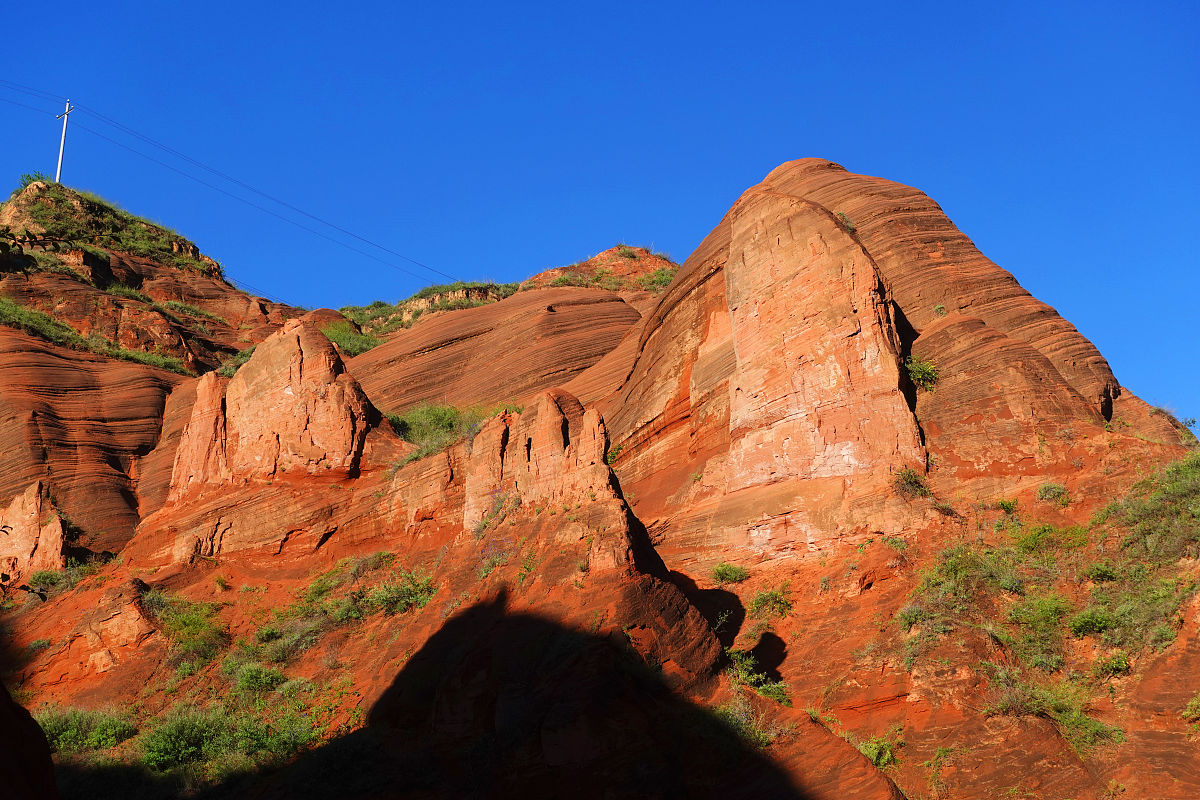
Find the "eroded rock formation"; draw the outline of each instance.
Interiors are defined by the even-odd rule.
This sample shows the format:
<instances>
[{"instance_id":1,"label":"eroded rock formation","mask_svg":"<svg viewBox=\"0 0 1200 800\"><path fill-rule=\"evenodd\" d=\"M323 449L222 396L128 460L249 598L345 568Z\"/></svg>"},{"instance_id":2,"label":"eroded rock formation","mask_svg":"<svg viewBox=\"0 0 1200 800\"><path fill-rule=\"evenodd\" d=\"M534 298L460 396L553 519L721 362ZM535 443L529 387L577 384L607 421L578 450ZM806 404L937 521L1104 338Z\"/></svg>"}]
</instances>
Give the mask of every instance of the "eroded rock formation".
<instances>
[{"instance_id":1,"label":"eroded rock formation","mask_svg":"<svg viewBox=\"0 0 1200 800\"><path fill-rule=\"evenodd\" d=\"M339 317L325 310L264 330L253 356L230 379L211 372L192 380L68 352L4 330L15 381L0 388L17 454L0 463L13 570L61 566L62 528L47 522L46 487L96 543L121 552L98 576L11 614L16 646L44 643L12 673L38 701L96 706L147 697L147 721L171 706L166 681L196 696L228 693L231 679L214 660L172 674L173 635L142 600L153 590L209 610L242 656L284 634L263 627L316 620L303 646L276 662L291 677L329 688L325 741L255 787L259 797L289 797L315 787L353 752L356 774L336 787L341 796L369 798L380 784L415 795L477 792L641 796L873 798L1027 795L1099 798L1115 780L1141 796L1194 797L1193 743L1178 712L1195 688L1178 678L1196 665L1194 600L1179 606L1180 638L1161 652L1143 651L1088 712L1125 729L1129 744L1088 762L1051 714L985 714L997 679L979 664L1008 664L1018 647L979 623L947 640L922 625L911 598L940 552L970 546L1006 548L1027 521L1072 531L1141 476L1185 452L1186 431L1121 387L1093 345L984 256L919 191L813 159L783 165L742 196L659 296L639 289L551 286L566 270L541 275L529 289L487 306L436 314L347 363L316 327ZM422 402L487 405L518 400L449 447L421 458L380 417ZM583 282L636 276L619 250L580 268ZM761 676L728 671L726 647L754 657ZM371 605L374 592L395 599L402 583L411 596L394 616ZM1092 640L1064 643L1064 656L1090 665ZM914 381L913 363L935 367L937 381ZM877 750L888 742L901 756L891 767ZM71 391L48 392L55 369ZM122 521L105 538L95 531L108 518ZM1177 778L1168 787L1142 765ZM919 660L914 644L942 649ZM1087 596L1082 580L1063 592Z\"/></svg>"}]
</instances>

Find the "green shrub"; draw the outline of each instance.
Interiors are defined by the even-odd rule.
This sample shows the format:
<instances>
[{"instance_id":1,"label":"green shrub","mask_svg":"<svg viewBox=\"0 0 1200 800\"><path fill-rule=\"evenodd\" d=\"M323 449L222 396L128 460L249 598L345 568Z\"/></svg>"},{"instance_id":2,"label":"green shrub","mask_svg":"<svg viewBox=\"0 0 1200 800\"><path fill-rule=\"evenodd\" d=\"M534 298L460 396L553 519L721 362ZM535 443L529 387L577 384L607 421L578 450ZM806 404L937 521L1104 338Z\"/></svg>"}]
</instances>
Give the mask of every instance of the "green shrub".
<instances>
[{"instance_id":1,"label":"green shrub","mask_svg":"<svg viewBox=\"0 0 1200 800\"><path fill-rule=\"evenodd\" d=\"M156 617L171 644L169 660L183 671L189 674L212 659L229 644L229 636L225 626L215 618L220 607L214 603L196 603L177 596L169 596L156 589L142 596L142 607Z\"/></svg>"},{"instance_id":2,"label":"green shrub","mask_svg":"<svg viewBox=\"0 0 1200 800\"><path fill-rule=\"evenodd\" d=\"M1102 633L1116 626L1117 620L1109 611L1100 607L1089 607L1073 617L1069 624L1072 634L1079 638L1092 634Z\"/></svg>"},{"instance_id":3,"label":"green shrub","mask_svg":"<svg viewBox=\"0 0 1200 800\"><path fill-rule=\"evenodd\" d=\"M914 385L926 391L933 391L939 379L939 369L932 363L910 355L905 361L905 366L908 376Z\"/></svg>"},{"instance_id":4,"label":"green shrub","mask_svg":"<svg viewBox=\"0 0 1200 800\"><path fill-rule=\"evenodd\" d=\"M255 349L252 345L252 347L239 351L236 355L230 356L223 361L217 370L218 374L224 377L232 378L233 376L242 365L249 361Z\"/></svg>"},{"instance_id":5,"label":"green shrub","mask_svg":"<svg viewBox=\"0 0 1200 800\"><path fill-rule=\"evenodd\" d=\"M34 717L46 736L52 752L73 753L110 748L138 734L135 725L124 717L108 712L96 710L52 708L37 712Z\"/></svg>"},{"instance_id":6,"label":"green shrub","mask_svg":"<svg viewBox=\"0 0 1200 800\"><path fill-rule=\"evenodd\" d=\"M1037 500L1045 502L1052 502L1062 507L1066 507L1070 502L1069 494L1065 485L1053 482L1042 484L1039 488L1037 494Z\"/></svg>"},{"instance_id":7,"label":"green shrub","mask_svg":"<svg viewBox=\"0 0 1200 800\"><path fill-rule=\"evenodd\" d=\"M729 648L726 652L731 664L725 672L735 686L748 686L760 695L775 701L790 708L792 704L787 684L782 681L772 681L763 673L756 672L757 662L752 653Z\"/></svg>"},{"instance_id":8,"label":"green shrub","mask_svg":"<svg viewBox=\"0 0 1200 800\"><path fill-rule=\"evenodd\" d=\"M441 451L462 440L475 436L484 420L508 406L492 409L477 407L462 409L447 405L422 404L411 408L400 414L388 414L387 418L398 435L406 441L418 446L418 450L409 456L404 464Z\"/></svg>"},{"instance_id":9,"label":"green shrub","mask_svg":"<svg viewBox=\"0 0 1200 800\"><path fill-rule=\"evenodd\" d=\"M844 212L838 211L836 215L848 232L853 233L857 232L857 228Z\"/></svg>"},{"instance_id":10,"label":"green shrub","mask_svg":"<svg viewBox=\"0 0 1200 800\"><path fill-rule=\"evenodd\" d=\"M228 716L218 709L206 710L180 711L172 712L149 731L143 734L140 740L143 763L152 769L165 770L176 767L210 760L231 749L233 745L233 731Z\"/></svg>"},{"instance_id":11,"label":"green shrub","mask_svg":"<svg viewBox=\"0 0 1200 800\"><path fill-rule=\"evenodd\" d=\"M54 588L64 581L64 576L63 572L55 570L41 570L33 573L28 580L30 586L47 590Z\"/></svg>"},{"instance_id":12,"label":"green shrub","mask_svg":"<svg viewBox=\"0 0 1200 800\"><path fill-rule=\"evenodd\" d=\"M673 281L678 271L678 266L660 268L651 273L639 277L635 280L639 287L646 291L656 294L660 293L666 289Z\"/></svg>"},{"instance_id":13,"label":"green shrub","mask_svg":"<svg viewBox=\"0 0 1200 800\"><path fill-rule=\"evenodd\" d=\"M316 740L321 731L295 710L286 710L270 719L260 719L246 712L232 712L228 709L212 708L205 710L174 710L140 738L143 764L155 770L167 770L191 764L208 763L211 772L221 773L220 765L232 761L249 765L278 761L289 757Z\"/></svg>"},{"instance_id":14,"label":"green shrub","mask_svg":"<svg viewBox=\"0 0 1200 800\"><path fill-rule=\"evenodd\" d=\"M239 669L236 675L235 684L238 690L250 693L258 693L270 691L285 683L287 679L283 673L275 669L267 667L257 663L244 663Z\"/></svg>"},{"instance_id":15,"label":"green shrub","mask_svg":"<svg viewBox=\"0 0 1200 800\"><path fill-rule=\"evenodd\" d=\"M1109 561L1103 561L1088 565L1084 570L1083 573L1086 578L1096 583L1116 581L1120 576L1116 569Z\"/></svg>"},{"instance_id":16,"label":"green shrub","mask_svg":"<svg viewBox=\"0 0 1200 800\"><path fill-rule=\"evenodd\" d=\"M747 580L750 574L748 570L740 566L730 564L722 562L714 566L711 573L714 581L719 584L732 583L738 583Z\"/></svg>"},{"instance_id":17,"label":"green shrub","mask_svg":"<svg viewBox=\"0 0 1200 800\"><path fill-rule=\"evenodd\" d=\"M1181 713L1182 718L1186 721L1193 723L1200 723L1200 693L1196 693L1189 701Z\"/></svg>"},{"instance_id":18,"label":"green shrub","mask_svg":"<svg viewBox=\"0 0 1200 800\"><path fill-rule=\"evenodd\" d=\"M617 445L616 447L612 447L606 452L604 460L606 465L612 467L620 456L624 446L622 445Z\"/></svg>"},{"instance_id":19,"label":"green shrub","mask_svg":"<svg viewBox=\"0 0 1200 800\"><path fill-rule=\"evenodd\" d=\"M1107 677L1125 674L1129 673L1131 669L1131 664L1127 656L1121 652L1117 652L1110 656L1097 658L1094 668L1094 673L1099 677Z\"/></svg>"},{"instance_id":20,"label":"green shrub","mask_svg":"<svg viewBox=\"0 0 1200 800\"><path fill-rule=\"evenodd\" d=\"M106 562L102 559L84 560L69 558L63 570L41 570L33 573L27 583L33 588L48 592L69 590L86 578L98 573ZM60 516L64 529L70 532L74 527L70 521Z\"/></svg>"},{"instance_id":21,"label":"green shrub","mask_svg":"<svg viewBox=\"0 0 1200 800\"><path fill-rule=\"evenodd\" d=\"M19 184L17 189L12 193L14 194L24 189L34 182L51 183L55 182L51 177L39 171L35 171L31 173L23 173L19 178Z\"/></svg>"},{"instance_id":22,"label":"green shrub","mask_svg":"<svg viewBox=\"0 0 1200 800\"><path fill-rule=\"evenodd\" d=\"M111 284L104 290L109 294L139 301L148 304L152 302L149 297L137 289L121 284Z\"/></svg>"},{"instance_id":23,"label":"green shrub","mask_svg":"<svg viewBox=\"0 0 1200 800\"><path fill-rule=\"evenodd\" d=\"M1001 499L996 502L996 508L1006 514L1011 516L1018 510L1018 501L1015 499Z\"/></svg>"},{"instance_id":24,"label":"green shrub","mask_svg":"<svg viewBox=\"0 0 1200 800\"><path fill-rule=\"evenodd\" d=\"M328 339L339 347L343 353L350 357L360 355L372 349L382 343L382 339L355 330L351 323L346 321L340 321L322 328L321 331Z\"/></svg>"},{"instance_id":25,"label":"green shrub","mask_svg":"<svg viewBox=\"0 0 1200 800\"><path fill-rule=\"evenodd\" d=\"M893 472L892 485L895 491L902 496L909 499L917 497L926 497L932 495L924 477L914 469L905 467Z\"/></svg>"},{"instance_id":26,"label":"green shrub","mask_svg":"<svg viewBox=\"0 0 1200 800\"><path fill-rule=\"evenodd\" d=\"M791 612L793 605L788 596L788 585L785 581L778 589L761 591L752 598L749 607L749 614L756 618L784 617Z\"/></svg>"},{"instance_id":27,"label":"green shrub","mask_svg":"<svg viewBox=\"0 0 1200 800\"><path fill-rule=\"evenodd\" d=\"M755 712L754 707L738 693L732 701L714 710L714 718L740 739L755 748L765 748L775 739L777 734L765 726L763 716Z\"/></svg>"},{"instance_id":28,"label":"green shrub","mask_svg":"<svg viewBox=\"0 0 1200 800\"><path fill-rule=\"evenodd\" d=\"M395 576L399 581L388 581L378 586L366 596L365 601L368 606L389 615L404 612L411 608L423 608L436 594L437 589L433 577L414 570L409 572L401 571Z\"/></svg>"},{"instance_id":29,"label":"green shrub","mask_svg":"<svg viewBox=\"0 0 1200 800\"><path fill-rule=\"evenodd\" d=\"M904 741L894 734L887 736L878 736L856 744L857 749L871 761L873 765L880 769L885 769L898 763L898 750L904 746Z\"/></svg>"}]
</instances>

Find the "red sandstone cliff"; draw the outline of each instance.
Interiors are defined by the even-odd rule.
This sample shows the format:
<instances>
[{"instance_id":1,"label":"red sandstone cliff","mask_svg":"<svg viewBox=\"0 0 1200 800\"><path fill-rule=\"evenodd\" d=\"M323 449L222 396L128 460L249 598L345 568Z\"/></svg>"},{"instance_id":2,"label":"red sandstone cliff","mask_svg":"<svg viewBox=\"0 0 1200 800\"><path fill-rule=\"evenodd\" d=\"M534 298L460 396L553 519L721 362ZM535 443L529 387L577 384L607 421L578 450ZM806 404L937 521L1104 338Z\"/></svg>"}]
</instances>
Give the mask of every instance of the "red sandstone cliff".
<instances>
[{"instance_id":1,"label":"red sandstone cliff","mask_svg":"<svg viewBox=\"0 0 1200 800\"><path fill-rule=\"evenodd\" d=\"M7 620L17 646L47 641L11 672L33 703L96 706L135 703L148 727L185 696L228 695L239 652L263 659L268 618L285 628L306 613L322 620L300 649L277 662L289 677L321 686L325 742L256 786L260 796L290 797L322 785L349 797L432 796L490 789L496 796L677 796L855 798L1025 796L1098 798L1122 785L1139 796L1194 797L1195 744L1177 711L1187 703L1197 659L1193 595L1179 606L1173 645L1133 652L1129 676L1087 686L1089 714L1125 731L1126 743L1088 751L1067 738L1051 713L986 714L996 686L980 663L1020 664L1014 645L981 620L951 637L897 624L948 547L1009 547L1009 530L1077 525L1154 468L1185 454L1186 432L1121 387L1092 343L983 256L919 191L814 159L784 164L742 196L659 296L580 286L527 289L495 304L434 315L348 362L309 321L274 321L236 375L190 378L74 352L5 330L14 380L1 388L7 460L0 462L0 521L14 530L0 554L21 575L62 564L64 527L48 513L60 508L84 531L83 546L120 552L119 560L45 603L25 599ZM449 448L417 460L380 414L428 401L469 405L521 400ZM146 603L150 591L205 605L227 631L225 656L180 669L177 637ZM750 652L792 698L785 706L731 682L723 646ZM400 615L368 613L371 592L403 579L432 593ZM762 751L712 722L711 708L735 709L776 734ZM1050 588L1084 604L1090 587L1079 561L1065 562ZM1082 637L1062 645L1066 665L1076 673L1110 650ZM854 743L904 740L897 764L866 757ZM720 561L749 568L744 583L719 584L711 570ZM355 776L338 787L316 778L360 755ZM914 384L909 359L937 365L937 387ZM775 594L789 603L778 615L760 613L759 598ZM1038 500L1046 484L1061 485L1068 504ZM1000 598L1000 625L1019 601ZM1188 561L1171 581L1196 577ZM922 491L902 492L904 472Z\"/></svg>"}]
</instances>

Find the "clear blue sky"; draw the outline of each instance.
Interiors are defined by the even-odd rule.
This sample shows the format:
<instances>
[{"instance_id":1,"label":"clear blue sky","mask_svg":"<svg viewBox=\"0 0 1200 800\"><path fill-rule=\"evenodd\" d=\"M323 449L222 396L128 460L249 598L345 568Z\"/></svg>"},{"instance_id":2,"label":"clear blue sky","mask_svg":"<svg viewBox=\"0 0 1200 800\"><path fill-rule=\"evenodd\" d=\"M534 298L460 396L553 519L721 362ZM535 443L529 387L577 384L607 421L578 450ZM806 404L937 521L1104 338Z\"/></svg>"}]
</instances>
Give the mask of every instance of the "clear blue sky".
<instances>
[{"instance_id":1,"label":"clear blue sky","mask_svg":"<svg viewBox=\"0 0 1200 800\"><path fill-rule=\"evenodd\" d=\"M1124 385L1183 416L1200 416L1195 234L1200 230L1200 17L1195 3L605 3L253 3L67 2L26 5L7 38L3 78L71 99L289 203L456 277L513 280L591 255L621 240L687 256L740 193L782 161L813 155L916 186L931 195L980 248L1095 341ZM412 277L267 216L82 130L83 125L315 227L321 226L163 153L81 110L69 139L63 182L94 191L179 230L225 264L230 275L271 296L313 307L396 299L441 278L399 261L422 277ZM49 116L1 102L0 178L54 168L59 124ZM56 103L0 86L0 97L56 112Z\"/></svg>"}]
</instances>

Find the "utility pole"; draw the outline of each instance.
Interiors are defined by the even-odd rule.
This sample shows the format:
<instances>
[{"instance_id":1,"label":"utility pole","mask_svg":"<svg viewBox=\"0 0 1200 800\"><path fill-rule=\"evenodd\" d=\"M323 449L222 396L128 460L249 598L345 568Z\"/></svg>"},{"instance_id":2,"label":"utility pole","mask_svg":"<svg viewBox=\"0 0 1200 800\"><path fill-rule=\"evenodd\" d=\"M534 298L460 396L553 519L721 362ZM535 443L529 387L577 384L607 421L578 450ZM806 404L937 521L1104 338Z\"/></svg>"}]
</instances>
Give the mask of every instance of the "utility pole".
<instances>
[{"instance_id":1,"label":"utility pole","mask_svg":"<svg viewBox=\"0 0 1200 800\"><path fill-rule=\"evenodd\" d=\"M68 116L75 109L71 106L69 98L66 102L65 111L56 117L63 119L63 125L55 179L56 183L60 182L64 148L65 148L65 137L67 128Z\"/></svg>"}]
</instances>

